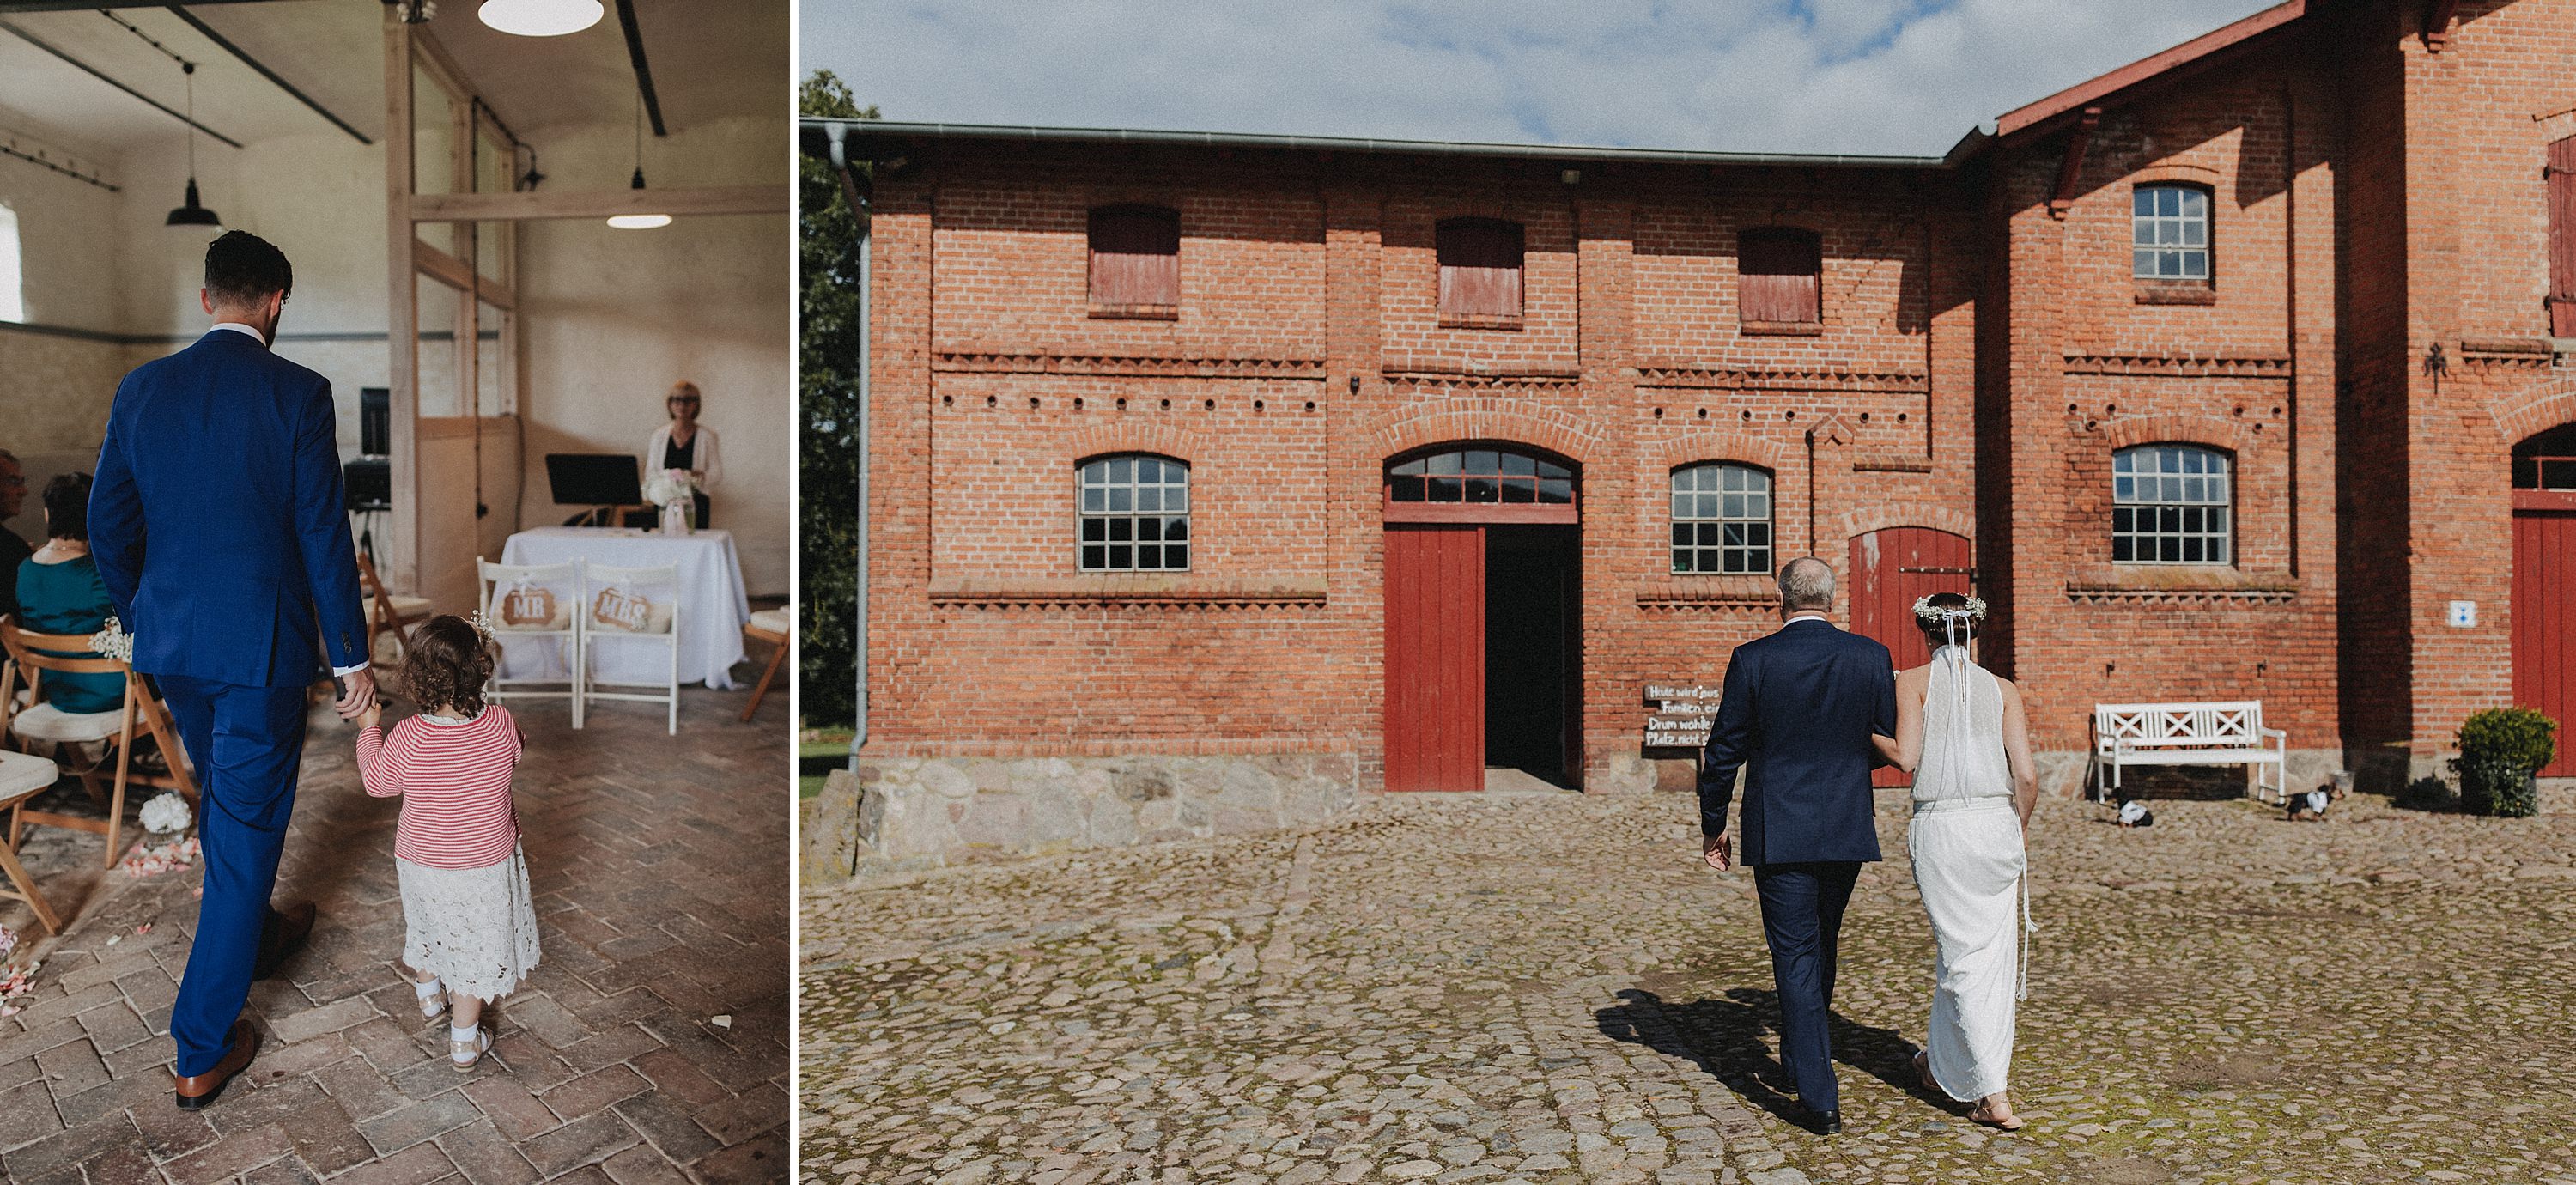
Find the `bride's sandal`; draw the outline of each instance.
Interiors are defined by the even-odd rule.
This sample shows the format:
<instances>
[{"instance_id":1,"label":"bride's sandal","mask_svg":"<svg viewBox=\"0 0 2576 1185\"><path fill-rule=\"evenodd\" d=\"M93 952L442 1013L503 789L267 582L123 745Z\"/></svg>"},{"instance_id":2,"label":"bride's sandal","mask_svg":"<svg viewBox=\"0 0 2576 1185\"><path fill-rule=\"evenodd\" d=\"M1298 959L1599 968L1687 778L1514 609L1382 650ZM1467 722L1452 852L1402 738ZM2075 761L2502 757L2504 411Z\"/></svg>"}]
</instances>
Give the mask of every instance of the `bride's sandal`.
<instances>
[{"instance_id":1,"label":"bride's sandal","mask_svg":"<svg viewBox=\"0 0 2576 1185\"><path fill-rule=\"evenodd\" d=\"M1930 1072L1928 1062L1928 1052L1917 1052L1913 1057L1911 1063L1918 1075L1920 1083L1924 1089L1942 1098L1948 1098L1947 1094L1939 1085Z\"/></svg>"},{"instance_id":2,"label":"bride's sandal","mask_svg":"<svg viewBox=\"0 0 2576 1185\"><path fill-rule=\"evenodd\" d=\"M441 981L434 977L425 982L415 981L414 985L421 1014L425 1020L435 1020L446 1013L447 1002Z\"/></svg>"},{"instance_id":3,"label":"bride's sandal","mask_svg":"<svg viewBox=\"0 0 2576 1185\"><path fill-rule=\"evenodd\" d=\"M2024 1121L2018 1117L2010 1114L2008 1110L1999 1119L1994 1104L1982 1101L1969 1113L1972 1122L2002 1131L2018 1131L2024 1126Z\"/></svg>"},{"instance_id":4,"label":"bride's sandal","mask_svg":"<svg viewBox=\"0 0 2576 1185\"><path fill-rule=\"evenodd\" d=\"M459 1030L451 1027L450 1054L452 1067L460 1072L472 1069L492 1046L492 1033L478 1025L470 1030ZM461 1038L455 1035L460 1032L468 1032L470 1036Z\"/></svg>"}]
</instances>

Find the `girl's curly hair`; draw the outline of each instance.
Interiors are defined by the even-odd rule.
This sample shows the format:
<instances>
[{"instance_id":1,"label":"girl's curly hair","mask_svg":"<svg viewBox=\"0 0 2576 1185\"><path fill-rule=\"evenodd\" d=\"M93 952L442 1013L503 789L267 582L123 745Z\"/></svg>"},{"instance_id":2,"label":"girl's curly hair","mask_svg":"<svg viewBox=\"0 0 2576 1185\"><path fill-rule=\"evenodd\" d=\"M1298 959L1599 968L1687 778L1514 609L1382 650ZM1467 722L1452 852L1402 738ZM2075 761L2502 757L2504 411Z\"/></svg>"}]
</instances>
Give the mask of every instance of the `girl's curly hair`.
<instances>
[{"instance_id":1,"label":"girl's curly hair","mask_svg":"<svg viewBox=\"0 0 2576 1185\"><path fill-rule=\"evenodd\" d=\"M428 619L411 634L400 674L402 684L413 700L424 710L445 706L471 717L485 707L483 689L494 671L495 661L480 632L464 618L443 614Z\"/></svg>"}]
</instances>

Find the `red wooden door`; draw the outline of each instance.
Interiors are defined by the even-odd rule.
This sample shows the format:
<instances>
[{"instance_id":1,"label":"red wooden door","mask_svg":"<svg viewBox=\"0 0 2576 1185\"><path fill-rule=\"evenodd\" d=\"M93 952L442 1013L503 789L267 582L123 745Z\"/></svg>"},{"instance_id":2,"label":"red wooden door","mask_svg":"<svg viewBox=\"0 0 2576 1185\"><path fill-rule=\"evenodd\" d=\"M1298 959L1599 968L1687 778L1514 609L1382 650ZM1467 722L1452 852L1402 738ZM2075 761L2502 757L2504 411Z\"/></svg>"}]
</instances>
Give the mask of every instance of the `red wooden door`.
<instances>
[{"instance_id":1,"label":"red wooden door","mask_svg":"<svg viewBox=\"0 0 2576 1185\"><path fill-rule=\"evenodd\" d=\"M2514 513L2514 574L2511 606L2514 703L2543 712L2560 723L2556 760L2541 772L2543 776L2576 776L2576 670L2576 510L2523 510Z\"/></svg>"},{"instance_id":2,"label":"red wooden door","mask_svg":"<svg viewBox=\"0 0 2576 1185\"><path fill-rule=\"evenodd\" d=\"M1478 525L1389 523L1385 531L1385 785L1388 790L1477 791L1484 787L1485 719L1484 528Z\"/></svg>"},{"instance_id":3,"label":"red wooden door","mask_svg":"<svg viewBox=\"0 0 2576 1185\"><path fill-rule=\"evenodd\" d=\"M1857 536L1851 540L1851 630L1889 646L1896 669L1907 669L1929 662L1929 650L1914 623L1912 605L1919 597L1940 592L1971 592L1972 550L1970 541L1962 536L1923 527L1896 527ZM1880 786L1907 786L1911 778L1892 766L1875 772L1872 782Z\"/></svg>"}]
</instances>

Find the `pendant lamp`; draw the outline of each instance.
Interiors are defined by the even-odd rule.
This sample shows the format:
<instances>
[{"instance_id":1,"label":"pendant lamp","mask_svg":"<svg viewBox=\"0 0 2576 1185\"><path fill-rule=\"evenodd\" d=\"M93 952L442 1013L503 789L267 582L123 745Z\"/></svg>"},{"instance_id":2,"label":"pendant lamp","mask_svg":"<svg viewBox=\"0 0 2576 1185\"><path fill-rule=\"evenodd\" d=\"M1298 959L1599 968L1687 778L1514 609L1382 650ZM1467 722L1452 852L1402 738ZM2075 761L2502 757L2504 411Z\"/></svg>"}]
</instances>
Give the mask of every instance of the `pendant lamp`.
<instances>
[{"instance_id":1,"label":"pendant lamp","mask_svg":"<svg viewBox=\"0 0 2576 1185\"><path fill-rule=\"evenodd\" d=\"M501 32L530 37L560 36L583 31L598 23L604 15L604 7L600 0L484 0L478 10L478 18L486 25Z\"/></svg>"},{"instance_id":2,"label":"pendant lamp","mask_svg":"<svg viewBox=\"0 0 2576 1185\"><path fill-rule=\"evenodd\" d=\"M638 213L611 216L606 221L610 227L620 229L652 229L669 225L673 219L670 215L659 213ZM639 90L637 104L635 143L635 168L631 182L631 190L644 191L646 185L640 163L643 115Z\"/></svg>"},{"instance_id":3,"label":"pendant lamp","mask_svg":"<svg viewBox=\"0 0 2576 1185\"><path fill-rule=\"evenodd\" d=\"M187 115L190 126L188 135L189 155L189 173L183 205L170 211L164 226L196 230L221 230L222 224L219 215L201 204L199 189L194 173L194 152L196 129L193 117L193 82L194 64L182 61L183 71L187 79Z\"/></svg>"}]
</instances>

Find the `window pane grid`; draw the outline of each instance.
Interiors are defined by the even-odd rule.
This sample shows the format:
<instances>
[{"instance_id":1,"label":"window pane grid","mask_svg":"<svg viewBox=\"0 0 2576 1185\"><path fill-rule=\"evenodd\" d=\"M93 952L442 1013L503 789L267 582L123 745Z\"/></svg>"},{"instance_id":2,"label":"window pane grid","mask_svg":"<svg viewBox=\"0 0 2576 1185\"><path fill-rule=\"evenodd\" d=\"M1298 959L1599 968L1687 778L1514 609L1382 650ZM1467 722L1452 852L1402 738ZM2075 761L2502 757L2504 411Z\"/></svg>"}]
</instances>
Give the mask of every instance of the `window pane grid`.
<instances>
[{"instance_id":1,"label":"window pane grid","mask_svg":"<svg viewBox=\"0 0 2576 1185\"><path fill-rule=\"evenodd\" d=\"M1674 471L1671 481L1673 572L1678 573L1763 574L1772 570L1772 487L1770 474L1747 466L1720 463L1695 465Z\"/></svg>"},{"instance_id":2,"label":"window pane grid","mask_svg":"<svg viewBox=\"0 0 2576 1185\"><path fill-rule=\"evenodd\" d=\"M1078 470L1079 571L1177 571L1189 568L1188 469L1182 462L1149 456L1124 456L1093 460Z\"/></svg>"},{"instance_id":3,"label":"window pane grid","mask_svg":"<svg viewBox=\"0 0 2576 1185\"><path fill-rule=\"evenodd\" d=\"M1418 457L1390 467L1386 475L1389 501L1464 504L1571 504L1574 496L1571 469L1543 458L1493 449L1466 449Z\"/></svg>"},{"instance_id":4,"label":"window pane grid","mask_svg":"<svg viewBox=\"0 0 2576 1185\"><path fill-rule=\"evenodd\" d=\"M2137 278L2191 280L2209 279L2208 238L2208 195L2200 189L2183 186L2138 186L2133 192L2133 273Z\"/></svg>"},{"instance_id":5,"label":"window pane grid","mask_svg":"<svg viewBox=\"0 0 2576 1185\"><path fill-rule=\"evenodd\" d=\"M2120 450L2114 455L2113 561L2125 563L2190 564L2231 564L2232 486L2229 457L2213 450L2181 445L2149 445Z\"/></svg>"}]
</instances>

